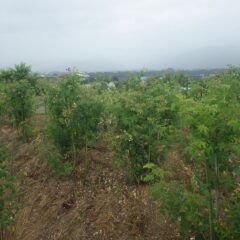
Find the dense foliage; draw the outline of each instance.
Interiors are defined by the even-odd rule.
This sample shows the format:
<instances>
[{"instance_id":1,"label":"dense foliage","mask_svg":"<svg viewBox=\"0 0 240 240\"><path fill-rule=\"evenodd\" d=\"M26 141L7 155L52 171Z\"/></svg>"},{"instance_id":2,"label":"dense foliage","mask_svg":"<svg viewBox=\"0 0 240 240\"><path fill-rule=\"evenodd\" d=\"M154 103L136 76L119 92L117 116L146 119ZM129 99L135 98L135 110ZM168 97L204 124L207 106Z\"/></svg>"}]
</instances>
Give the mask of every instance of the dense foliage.
<instances>
[{"instance_id":1,"label":"dense foliage","mask_svg":"<svg viewBox=\"0 0 240 240\"><path fill-rule=\"evenodd\" d=\"M239 161L240 153L239 149L240 139L240 80L239 76L232 72L218 78L207 80L205 92L199 99L198 92L190 93L193 97L188 97L182 98L180 104L179 124L175 125L181 138L181 143L179 143L179 150L183 155L186 169L190 172L188 181L185 185L171 177L165 166L157 167L154 165L147 165L152 171L146 180L158 179L157 183L152 187L152 194L161 199L162 207L170 216L173 220L177 221L180 216L181 234L186 235L193 232L200 239L237 239L240 235L240 215L235 214L233 210L238 210L240 205L239 198L239 188L240 166ZM175 139L180 139L177 135Z\"/></svg>"},{"instance_id":2,"label":"dense foliage","mask_svg":"<svg viewBox=\"0 0 240 240\"><path fill-rule=\"evenodd\" d=\"M134 181L138 180L144 172L143 166L148 162L158 163L164 159L164 155L170 141L169 138L173 129L171 128L177 119L178 107L177 96L174 91L170 92L168 86L154 79L144 83L135 80L126 83L126 90L121 93L114 104L114 113L116 124L115 130L116 136L114 140L115 157L122 162L128 172L128 177L130 181Z\"/></svg>"},{"instance_id":3,"label":"dense foliage","mask_svg":"<svg viewBox=\"0 0 240 240\"><path fill-rule=\"evenodd\" d=\"M10 85L7 89L6 96L6 100L8 108L6 110L15 127L20 130L24 138L26 138L30 137L31 133L30 124L30 119L33 114L34 110L34 92L30 85L27 81L23 80L17 82Z\"/></svg>"},{"instance_id":4,"label":"dense foliage","mask_svg":"<svg viewBox=\"0 0 240 240\"><path fill-rule=\"evenodd\" d=\"M55 81L44 83L41 93L45 96L38 96L38 101L46 104L46 117L46 130L43 142L47 143L40 149L49 166L54 173L61 176L67 176L71 175L77 164L82 164L87 170L88 160L88 149L92 147L100 134L107 136L108 140L112 141L112 149L115 161L125 169L129 183L139 183L144 179L151 184L151 195L160 200L162 212L179 224L181 236L194 236L198 239L240 239L240 233L240 122L240 73L238 69L232 68L219 75L197 79L192 79L180 73L173 75L167 73L159 77L144 79L133 77L118 83L111 84L111 79L97 78L89 85L86 81L82 81L77 72L70 72ZM34 85L29 80L29 68L23 64L1 72L0 79L5 79L1 85L0 94L0 111L7 111L15 126L26 136L26 131L33 113L33 105ZM173 152L180 156L172 161L171 156Z\"/></svg>"},{"instance_id":5,"label":"dense foliage","mask_svg":"<svg viewBox=\"0 0 240 240\"><path fill-rule=\"evenodd\" d=\"M98 128L98 124L100 121L101 114L103 110L103 104L94 96L95 92L81 86L79 76L75 74L70 73L56 86L49 89L46 100L49 119L47 131L50 138L53 142L62 158L66 159L73 158L74 166L80 157L84 158L84 163L87 164L87 152L88 144L92 141L96 139ZM84 154L80 153L84 152Z\"/></svg>"},{"instance_id":6,"label":"dense foliage","mask_svg":"<svg viewBox=\"0 0 240 240\"><path fill-rule=\"evenodd\" d=\"M41 92L41 85L39 82L39 78L38 74L32 72L31 68L32 67L24 63L20 63L15 65L14 68L3 69L1 70L0 68L0 83L12 83L17 82L23 80L27 81L31 86L34 90L37 95L39 95Z\"/></svg>"}]
</instances>

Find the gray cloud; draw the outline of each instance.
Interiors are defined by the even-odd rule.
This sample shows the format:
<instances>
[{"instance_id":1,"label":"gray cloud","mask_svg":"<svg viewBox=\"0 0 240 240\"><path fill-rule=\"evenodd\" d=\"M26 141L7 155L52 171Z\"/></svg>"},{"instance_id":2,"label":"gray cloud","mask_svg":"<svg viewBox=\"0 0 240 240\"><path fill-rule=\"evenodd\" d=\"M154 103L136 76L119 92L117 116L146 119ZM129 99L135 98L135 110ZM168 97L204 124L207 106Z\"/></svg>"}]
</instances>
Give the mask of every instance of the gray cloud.
<instances>
[{"instance_id":1,"label":"gray cloud","mask_svg":"<svg viewBox=\"0 0 240 240\"><path fill-rule=\"evenodd\" d=\"M63 70L70 65L76 66L83 70L91 71L98 70L118 70L148 68L162 68L169 67L182 68L221 67L227 64L240 64L240 17L239 13L240 7L240 0L124 0L120 1L114 0L43 0L39 1L25 0L0 0L0 67L7 67L19 62L24 61L32 65L35 70Z\"/></svg>"}]
</instances>

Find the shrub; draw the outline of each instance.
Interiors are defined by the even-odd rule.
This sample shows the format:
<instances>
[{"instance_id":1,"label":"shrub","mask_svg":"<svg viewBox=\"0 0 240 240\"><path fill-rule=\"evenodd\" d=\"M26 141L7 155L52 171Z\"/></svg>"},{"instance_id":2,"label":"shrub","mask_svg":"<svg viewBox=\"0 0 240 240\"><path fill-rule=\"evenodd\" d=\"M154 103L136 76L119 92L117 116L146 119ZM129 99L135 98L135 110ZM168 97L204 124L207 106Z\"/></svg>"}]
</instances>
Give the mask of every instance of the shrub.
<instances>
[{"instance_id":1,"label":"shrub","mask_svg":"<svg viewBox=\"0 0 240 240\"><path fill-rule=\"evenodd\" d=\"M158 179L152 188L152 194L160 199L162 208L174 220L180 220L180 230L183 235L195 234L198 239L235 239L239 237L239 215L235 214L239 207L238 185L240 177L239 159L240 155L239 147L240 143L240 114L239 110L240 106L239 96L240 92L240 82L228 75L225 75L220 78L213 79L209 79L206 84L206 92L199 98L187 98L180 102L180 121L178 127L181 139L180 148L185 157L185 164L188 169L191 169L191 174L185 186L180 182L174 179L163 177L160 173L164 171L164 167L146 166L152 170L146 180Z\"/></svg>"},{"instance_id":2,"label":"shrub","mask_svg":"<svg viewBox=\"0 0 240 240\"><path fill-rule=\"evenodd\" d=\"M29 121L33 114L34 98L33 99L34 93L34 92L31 87L31 86L27 81L23 80L20 81L10 85L7 90L7 95L8 113L15 127L20 130L24 138L29 138L31 134L31 130L29 125L30 123Z\"/></svg>"},{"instance_id":3,"label":"shrub","mask_svg":"<svg viewBox=\"0 0 240 240\"><path fill-rule=\"evenodd\" d=\"M87 148L89 143L96 138L97 134L98 126L103 109L103 105L94 94L97 93L80 85L80 80L78 75L72 73L60 82L58 86L49 89L46 100L48 112L49 120L47 131L48 135L64 159L71 157L73 159L73 163L75 164L83 147L84 149L85 163L87 158Z\"/></svg>"},{"instance_id":4,"label":"shrub","mask_svg":"<svg viewBox=\"0 0 240 240\"><path fill-rule=\"evenodd\" d=\"M38 81L39 77L37 74L32 72L31 70L31 66L28 65L24 63L20 63L15 65L14 68L11 68L0 70L0 82L11 83L12 83L24 80L28 82L37 95L40 95L41 93L41 87Z\"/></svg>"},{"instance_id":5,"label":"shrub","mask_svg":"<svg viewBox=\"0 0 240 240\"><path fill-rule=\"evenodd\" d=\"M171 93L167 85L159 82L156 78L148 81L144 84L136 86L136 90L132 90L132 88L128 91L121 93L114 104L113 109L115 117L116 125L115 129L116 137L114 140L114 145L115 158L120 161L127 171L129 181L135 181L139 180L144 172L143 167L147 162L159 162L164 159L164 154L168 144L170 134L174 129L173 124L177 119L178 106L177 105L177 96L175 96L174 92ZM132 86L129 82L127 86Z\"/></svg>"}]
</instances>

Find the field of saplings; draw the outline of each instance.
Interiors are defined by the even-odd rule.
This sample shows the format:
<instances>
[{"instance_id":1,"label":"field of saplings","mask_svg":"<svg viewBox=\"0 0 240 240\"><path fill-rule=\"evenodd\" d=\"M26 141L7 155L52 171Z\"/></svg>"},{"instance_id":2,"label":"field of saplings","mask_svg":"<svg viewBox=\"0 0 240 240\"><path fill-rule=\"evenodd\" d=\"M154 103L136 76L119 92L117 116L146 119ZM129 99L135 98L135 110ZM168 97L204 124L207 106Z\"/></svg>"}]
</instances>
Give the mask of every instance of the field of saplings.
<instances>
[{"instance_id":1,"label":"field of saplings","mask_svg":"<svg viewBox=\"0 0 240 240\"><path fill-rule=\"evenodd\" d=\"M218 75L199 78L191 78L180 73L168 74L143 80L135 76L131 76L127 79L113 82L103 77L94 79L89 83L76 71L69 71L57 78L43 78L32 72L30 67L24 64L0 71L0 228L2 240L47 239L147 239L158 239L235 240L240 239L240 70L233 67Z\"/></svg>"}]
</instances>

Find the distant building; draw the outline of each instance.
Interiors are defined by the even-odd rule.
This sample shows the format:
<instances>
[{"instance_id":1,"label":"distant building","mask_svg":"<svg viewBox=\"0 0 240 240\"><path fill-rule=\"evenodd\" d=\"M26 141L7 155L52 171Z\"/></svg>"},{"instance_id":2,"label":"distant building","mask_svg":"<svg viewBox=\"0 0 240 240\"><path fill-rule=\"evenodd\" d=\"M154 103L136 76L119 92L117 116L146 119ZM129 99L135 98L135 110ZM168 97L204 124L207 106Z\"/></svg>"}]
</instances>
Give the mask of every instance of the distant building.
<instances>
[{"instance_id":1,"label":"distant building","mask_svg":"<svg viewBox=\"0 0 240 240\"><path fill-rule=\"evenodd\" d=\"M90 75L84 72L80 72L76 73L77 75L81 77L81 78L85 80L89 78L90 76Z\"/></svg>"},{"instance_id":2,"label":"distant building","mask_svg":"<svg viewBox=\"0 0 240 240\"><path fill-rule=\"evenodd\" d=\"M75 67L69 67L65 70L70 73L74 73L80 77L82 81L83 80L84 81L90 78L90 75L88 73L81 71L80 71Z\"/></svg>"},{"instance_id":3,"label":"distant building","mask_svg":"<svg viewBox=\"0 0 240 240\"><path fill-rule=\"evenodd\" d=\"M111 88L115 88L116 86L114 82L109 82L107 85L109 89Z\"/></svg>"},{"instance_id":4,"label":"distant building","mask_svg":"<svg viewBox=\"0 0 240 240\"><path fill-rule=\"evenodd\" d=\"M140 79L141 81L145 81L150 77L145 76L141 76Z\"/></svg>"}]
</instances>

